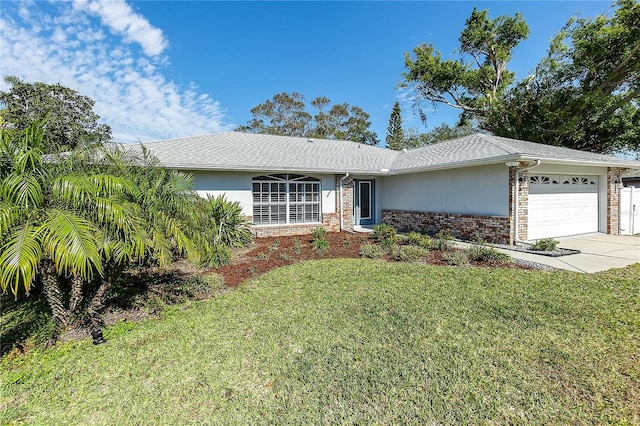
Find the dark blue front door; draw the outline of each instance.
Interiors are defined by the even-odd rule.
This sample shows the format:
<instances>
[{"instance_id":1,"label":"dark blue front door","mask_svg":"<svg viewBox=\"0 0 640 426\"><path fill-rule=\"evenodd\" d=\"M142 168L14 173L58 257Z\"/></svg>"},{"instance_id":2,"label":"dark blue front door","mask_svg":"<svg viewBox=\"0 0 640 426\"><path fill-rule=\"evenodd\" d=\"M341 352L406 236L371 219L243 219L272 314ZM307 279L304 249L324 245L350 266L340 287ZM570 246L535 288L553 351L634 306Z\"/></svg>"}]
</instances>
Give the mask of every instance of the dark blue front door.
<instances>
[{"instance_id":1,"label":"dark blue front door","mask_svg":"<svg viewBox=\"0 0 640 426\"><path fill-rule=\"evenodd\" d=\"M370 225L375 223L374 194L374 180L356 180L355 209L356 225Z\"/></svg>"}]
</instances>

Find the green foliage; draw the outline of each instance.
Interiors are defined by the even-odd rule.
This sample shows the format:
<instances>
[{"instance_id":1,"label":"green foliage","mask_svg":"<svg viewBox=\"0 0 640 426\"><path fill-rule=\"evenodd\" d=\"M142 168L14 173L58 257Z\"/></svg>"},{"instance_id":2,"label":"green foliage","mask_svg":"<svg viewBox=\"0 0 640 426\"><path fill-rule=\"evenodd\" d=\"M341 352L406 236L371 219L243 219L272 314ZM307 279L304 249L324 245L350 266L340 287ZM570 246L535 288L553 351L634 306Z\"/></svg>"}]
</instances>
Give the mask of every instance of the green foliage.
<instances>
[{"instance_id":1,"label":"green foliage","mask_svg":"<svg viewBox=\"0 0 640 426\"><path fill-rule=\"evenodd\" d=\"M404 148L404 132L402 126L402 120L400 104L398 101L396 101L391 112L387 129L386 144L389 149L398 150Z\"/></svg>"},{"instance_id":2,"label":"green foliage","mask_svg":"<svg viewBox=\"0 0 640 426\"><path fill-rule=\"evenodd\" d=\"M329 241L323 238L324 239L314 239L312 243L312 249L322 256L327 253L330 247Z\"/></svg>"},{"instance_id":3,"label":"green foliage","mask_svg":"<svg viewBox=\"0 0 640 426\"><path fill-rule=\"evenodd\" d=\"M444 252L443 258L448 265L455 266L465 266L469 265L469 259L468 252L463 250L457 250L445 253Z\"/></svg>"},{"instance_id":4,"label":"green foliage","mask_svg":"<svg viewBox=\"0 0 640 426\"><path fill-rule=\"evenodd\" d=\"M397 261L402 261L415 262L423 258L427 257L429 253L428 249L420 246L414 245L396 245L391 248L390 253L391 258Z\"/></svg>"},{"instance_id":5,"label":"green foliage","mask_svg":"<svg viewBox=\"0 0 640 426\"><path fill-rule=\"evenodd\" d=\"M416 231L408 233L406 243L410 245L418 246L426 249L430 248L432 244L432 239L428 235L424 235Z\"/></svg>"},{"instance_id":6,"label":"green foliage","mask_svg":"<svg viewBox=\"0 0 640 426\"><path fill-rule=\"evenodd\" d=\"M493 247L482 245L475 244L466 249L466 251L469 259L473 261L485 262L490 261L502 263L509 262L511 261L511 257L507 254L500 252Z\"/></svg>"},{"instance_id":7,"label":"green foliage","mask_svg":"<svg viewBox=\"0 0 640 426\"><path fill-rule=\"evenodd\" d=\"M541 251L554 251L557 247L559 243L560 242L551 238L546 238L544 239L540 239L535 242L531 247L532 250Z\"/></svg>"},{"instance_id":8,"label":"green foliage","mask_svg":"<svg viewBox=\"0 0 640 426\"><path fill-rule=\"evenodd\" d=\"M640 3L633 0L621 0L614 3L616 9L612 16L603 15L593 18L571 18L560 32L551 42L547 56L540 61L534 74L522 80L504 95L504 101L496 105L481 121L482 126L498 135L595 152L607 153L640 151L640 31Z\"/></svg>"},{"instance_id":9,"label":"green foliage","mask_svg":"<svg viewBox=\"0 0 640 426\"><path fill-rule=\"evenodd\" d=\"M447 251L453 247L455 238L452 234L450 230L440 230L435 236L432 240L432 248L436 250L443 251Z\"/></svg>"},{"instance_id":10,"label":"green foliage","mask_svg":"<svg viewBox=\"0 0 640 426\"><path fill-rule=\"evenodd\" d=\"M513 49L522 41L528 37L529 29L523 17L518 12L512 17L504 15L492 20L488 16L488 10L479 11L474 8L459 38L460 44L458 52L463 56L459 59L444 60L439 52L430 44L422 44L413 49L413 55L405 52L405 66L407 70L403 75L405 81L403 85L413 88L416 92L418 102L425 100L431 103L439 103L459 109L465 114L484 115L513 81L514 73L507 70L507 65L511 58ZM426 121L426 116L420 108L421 117Z\"/></svg>"},{"instance_id":11,"label":"green foliage","mask_svg":"<svg viewBox=\"0 0 640 426\"><path fill-rule=\"evenodd\" d=\"M379 258L383 257L384 253L384 249L378 245L367 243L360 245L359 252L360 256L370 258Z\"/></svg>"},{"instance_id":12,"label":"green foliage","mask_svg":"<svg viewBox=\"0 0 640 426\"><path fill-rule=\"evenodd\" d=\"M296 236L293 240L293 244L292 251L295 253L293 254L300 255L301 253L301 241Z\"/></svg>"},{"instance_id":13,"label":"green foliage","mask_svg":"<svg viewBox=\"0 0 640 426\"><path fill-rule=\"evenodd\" d=\"M327 234L326 228L322 227L315 227L312 231L312 233L313 239L318 240L325 239L326 237L326 232Z\"/></svg>"},{"instance_id":14,"label":"green foliage","mask_svg":"<svg viewBox=\"0 0 640 426\"><path fill-rule=\"evenodd\" d=\"M108 125L98 123L99 117L93 111L94 101L88 97L80 94L74 90L57 84L48 84L40 82L30 83L25 82L14 76L5 76L4 80L9 86L7 91L0 91L0 102L4 107L1 113L2 119L16 129L25 130L30 127L33 122L45 122L46 130L42 148L44 152L51 152L64 151L80 146L88 146L98 143L105 143L111 139L111 130Z\"/></svg>"},{"instance_id":15,"label":"green foliage","mask_svg":"<svg viewBox=\"0 0 640 426\"><path fill-rule=\"evenodd\" d=\"M472 125L468 124L461 124L453 126L444 123L438 126L425 133L419 133L414 129L410 129L405 132L403 148L416 148L441 142L447 140L459 138L477 133L479 132L479 129Z\"/></svg>"},{"instance_id":16,"label":"green foliage","mask_svg":"<svg viewBox=\"0 0 640 426\"><path fill-rule=\"evenodd\" d=\"M381 224L373 226L373 235L378 241L383 242L386 240L395 243L397 239L397 231L393 226L385 224Z\"/></svg>"},{"instance_id":17,"label":"green foliage","mask_svg":"<svg viewBox=\"0 0 640 426\"><path fill-rule=\"evenodd\" d=\"M319 97L312 100L310 105L316 109L316 114L312 115L306 111L303 94L295 93L291 94L283 92L255 107L251 111L253 118L245 125L239 127L235 130L244 132L315 138L347 140L372 145L378 144L377 135L370 128L370 116L362 108L346 104L336 104L327 110L332 101L325 97Z\"/></svg>"}]
</instances>

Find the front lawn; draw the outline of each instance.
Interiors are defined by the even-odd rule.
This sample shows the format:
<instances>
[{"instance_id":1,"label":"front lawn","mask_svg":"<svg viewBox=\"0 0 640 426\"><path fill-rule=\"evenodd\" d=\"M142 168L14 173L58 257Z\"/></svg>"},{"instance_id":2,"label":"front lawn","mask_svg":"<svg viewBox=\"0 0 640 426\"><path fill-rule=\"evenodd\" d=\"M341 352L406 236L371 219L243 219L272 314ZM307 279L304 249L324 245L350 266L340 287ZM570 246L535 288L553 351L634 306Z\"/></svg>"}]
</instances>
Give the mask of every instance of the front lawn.
<instances>
[{"instance_id":1,"label":"front lawn","mask_svg":"<svg viewBox=\"0 0 640 426\"><path fill-rule=\"evenodd\" d=\"M640 423L640 265L593 275L483 268L453 268L357 259L333 259L307 262L280 268L207 302L194 303L183 309L169 309L162 318L135 324L121 323L106 330L107 344L93 346L90 341L72 342L44 352L36 352L1 364L0 423L65 424L455 424L563 424Z\"/></svg>"}]
</instances>

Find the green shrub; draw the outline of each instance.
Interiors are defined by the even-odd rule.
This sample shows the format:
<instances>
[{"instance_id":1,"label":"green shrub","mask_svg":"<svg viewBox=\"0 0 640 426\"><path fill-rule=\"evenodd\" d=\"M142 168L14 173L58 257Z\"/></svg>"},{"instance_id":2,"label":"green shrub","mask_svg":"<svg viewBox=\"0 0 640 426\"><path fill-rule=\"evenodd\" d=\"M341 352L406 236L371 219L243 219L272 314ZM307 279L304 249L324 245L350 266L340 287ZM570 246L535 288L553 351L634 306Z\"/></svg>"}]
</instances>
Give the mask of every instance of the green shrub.
<instances>
[{"instance_id":1,"label":"green shrub","mask_svg":"<svg viewBox=\"0 0 640 426\"><path fill-rule=\"evenodd\" d=\"M453 242L455 239L451 232L448 230L441 230L435 235L435 239L432 242L432 246L435 250L444 251L451 249L453 246Z\"/></svg>"},{"instance_id":2,"label":"green shrub","mask_svg":"<svg viewBox=\"0 0 640 426\"><path fill-rule=\"evenodd\" d=\"M447 264L453 266L464 266L469 264L469 260L467 252L461 250L457 250L452 252L446 253L442 256Z\"/></svg>"},{"instance_id":3,"label":"green shrub","mask_svg":"<svg viewBox=\"0 0 640 426\"><path fill-rule=\"evenodd\" d=\"M315 239L312 244L312 249L316 251L321 256L327 253L330 247L329 242L325 239Z\"/></svg>"},{"instance_id":4,"label":"green shrub","mask_svg":"<svg viewBox=\"0 0 640 426\"><path fill-rule=\"evenodd\" d=\"M554 251L557 247L559 243L560 242L551 238L546 238L544 239L540 239L536 241L536 243L531 246L532 251L533 250L540 251Z\"/></svg>"},{"instance_id":5,"label":"green shrub","mask_svg":"<svg viewBox=\"0 0 640 426\"><path fill-rule=\"evenodd\" d=\"M380 258L384 255L384 250L380 246L368 243L367 243L360 246L359 252L360 256L370 258Z\"/></svg>"},{"instance_id":6,"label":"green shrub","mask_svg":"<svg viewBox=\"0 0 640 426\"><path fill-rule=\"evenodd\" d=\"M428 250L422 247L414 245L396 245L391 248L390 255L392 259L399 261L404 261L413 262L417 261L421 258L428 256Z\"/></svg>"},{"instance_id":7,"label":"green shrub","mask_svg":"<svg viewBox=\"0 0 640 426\"><path fill-rule=\"evenodd\" d=\"M469 259L473 261L477 261L484 262L488 261L503 262L509 262L512 258L507 254L500 252L495 248L484 245L473 245L466 250Z\"/></svg>"},{"instance_id":8,"label":"green shrub","mask_svg":"<svg viewBox=\"0 0 640 426\"><path fill-rule=\"evenodd\" d=\"M289 256L288 254L283 252L279 255L279 259L285 261L289 260Z\"/></svg>"},{"instance_id":9,"label":"green shrub","mask_svg":"<svg viewBox=\"0 0 640 426\"><path fill-rule=\"evenodd\" d=\"M317 227L312 230L312 235L315 241L316 240L324 240L326 237L327 230L323 227Z\"/></svg>"},{"instance_id":10,"label":"green shrub","mask_svg":"<svg viewBox=\"0 0 640 426\"><path fill-rule=\"evenodd\" d=\"M299 255L301 254L301 247L302 245L300 239L299 240L296 236L292 241L293 241L293 245L292 250L294 253L294 254Z\"/></svg>"},{"instance_id":11,"label":"green shrub","mask_svg":"<svg viewBox=\"0 0 640 426\"><path fill-rule=\"evenodd\" d=\"M428 235L424 235L420 233L416 232L410 232L407 236L406 243L409 245L418 246L427 249L431 247L432 243L432 239Z\"/></svg>"},{"instance_id":12,"label":"green shrub","mask_svg":"<svg viewBox=\"0 0 640 426\"><path fill-rule=\"evenodd\" d=\"M373 226L373 235L378 241L382 242L389 239L395 242L397 239L397 231L393 226L385 224L382 224Z\"/></svg>"},{"instance_id":13,"label":"green shrub","mask_svg":"<svg viewBox=\"0 0 640 426\"><path fill-rule=\"evenodd\" d=\"M397 245L397 240L396 238L388 237L380 241L380 246L384 249L390 249L393 247Z\"/></svg>"}]
</instances>

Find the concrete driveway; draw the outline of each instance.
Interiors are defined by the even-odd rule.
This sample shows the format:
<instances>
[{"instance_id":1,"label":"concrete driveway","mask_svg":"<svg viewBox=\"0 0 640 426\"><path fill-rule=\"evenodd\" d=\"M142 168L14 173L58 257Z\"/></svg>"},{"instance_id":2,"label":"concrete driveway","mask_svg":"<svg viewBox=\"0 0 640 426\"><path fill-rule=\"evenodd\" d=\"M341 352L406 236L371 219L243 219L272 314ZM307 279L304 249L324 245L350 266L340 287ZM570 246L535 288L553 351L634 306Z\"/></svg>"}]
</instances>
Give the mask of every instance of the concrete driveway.
<instances>
[{"instance_id":1,"label":"concrete driveway","mask_svg":"<svg viewBox=\"0 0 640 426\"><path fill-rule=\"evenodd\" d=\"M592 273L626 266L640 262L640 236L620 236L597 233L556 239L560 242L559 247L563 248L580 250L582 253L553 258L547 256L511 251L504 251L513 257L545 264L556 268L585 273Z\"/></svg>"}]
</instances>

